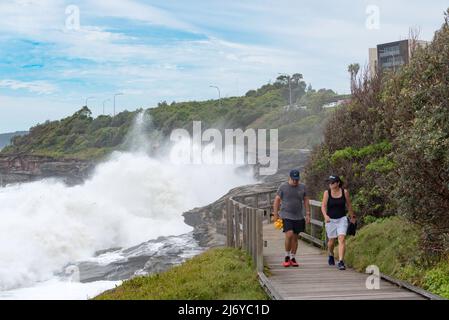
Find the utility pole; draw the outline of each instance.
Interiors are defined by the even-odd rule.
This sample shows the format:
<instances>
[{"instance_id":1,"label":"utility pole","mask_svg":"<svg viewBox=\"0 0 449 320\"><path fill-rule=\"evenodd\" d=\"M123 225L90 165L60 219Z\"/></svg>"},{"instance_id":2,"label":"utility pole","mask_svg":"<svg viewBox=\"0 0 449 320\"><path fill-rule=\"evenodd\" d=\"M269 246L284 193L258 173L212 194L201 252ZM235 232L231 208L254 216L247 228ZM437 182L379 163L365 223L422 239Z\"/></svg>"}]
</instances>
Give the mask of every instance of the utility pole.
<instances>
[{"instance_id":1,"label":"utility pole","mask_svg":"<svg viewBox=\"0 0 449 320\"><path fill-rule=\"evenodd\" d=\"M89 96L91 97L87 97L85 102L85 106L88 107L88 100L96 98L93 96Z\"/></svg>"},{"instance_id":2,"label":"utility pole","mask_svg":"<svg viewBox=\"0 0 449 320\"><path fill-rule=\"evenodd\" d=\"M116 100L116 96L123 95L123 93L117 93L115 94L114 95L114 101L113 112L113 116L115 116L116 106L116 102L115 104Z\"/></svg>"},{"instance_id":3,"label":"utility pole","mask_svg":"<svg viewBox=\"0 0 449 320\"><path fill-rule=\"evenodd\" d=\"M105 103L111 100L112 99L107 99L103 101L103 113L101 114L105 115Z\"/></svg>"},{"instance_id":4,"label":"utility pole","mask_svg":"<svg viewBox=\"0 0 449 320\"><path fill-rule=\"evenodd\" d=\"M219 107L221 107L221 95L219 87L217 86L210 85L210 87L216 88L218 90L219 100Z\"/></svg>"}]
</instances>

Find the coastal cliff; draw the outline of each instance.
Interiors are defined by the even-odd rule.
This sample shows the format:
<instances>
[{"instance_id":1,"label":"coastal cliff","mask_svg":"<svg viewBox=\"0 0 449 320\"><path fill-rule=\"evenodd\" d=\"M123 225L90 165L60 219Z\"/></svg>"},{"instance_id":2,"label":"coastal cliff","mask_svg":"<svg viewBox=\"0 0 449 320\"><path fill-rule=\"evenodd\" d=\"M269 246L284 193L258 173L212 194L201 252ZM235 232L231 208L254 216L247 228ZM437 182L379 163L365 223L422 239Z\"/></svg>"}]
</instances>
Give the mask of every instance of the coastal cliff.
<instances>
[{"instance_id":1,"label":"coastal cliff","mask_svg":"<svg viewBox=\"0 0 449 320\"><path fill-rule=\"evenodd\" d=\"M5 155L0 155L0 185L3 186L14 183L30 182L46 178L57 178L61 179L66 183L70 185L81 183L88 175L95 163L89 161L73 159L58 159L46 156L41 156L25 154L7 154Z\"/></svg>"}]
</instances>

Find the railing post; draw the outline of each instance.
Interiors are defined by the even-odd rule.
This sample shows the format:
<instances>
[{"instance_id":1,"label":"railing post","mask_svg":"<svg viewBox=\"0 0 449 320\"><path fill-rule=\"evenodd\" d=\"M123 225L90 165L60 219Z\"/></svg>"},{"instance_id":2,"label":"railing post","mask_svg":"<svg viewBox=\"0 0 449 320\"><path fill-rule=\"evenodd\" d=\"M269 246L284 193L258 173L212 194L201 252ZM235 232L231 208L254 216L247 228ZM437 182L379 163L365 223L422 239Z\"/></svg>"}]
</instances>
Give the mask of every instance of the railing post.
<instances>
[{"instance_id":1,"label":"railing post","mask_svg":"<svg viewBox=\"0 0 449 320\"><path fill-rule=\"evenodd\" d=\"M253 226L252 231L252 239L253 243L252 250L252 255L254 263L257 269L257 232L256 228L257 224L257 209L253 208L252 211L252 222Z\"/></svg>"},{"instance_id":2,"label":"railing post","mask_svg":"<svg viewBox=\"0 0 449 320\"><path fill-rule=\"evenodd\" d=\"M237 248L238 246L238 242L237 231L239 227L238 222L238 216L236 210L235 204L232 204L232 208L234 219L233 223L233 227L234 233L233 231L234 237L234 247Z\"/></svg>"},{"instance_id":3,"label":"railing post","mask_svg":"<svg viewBox=\"0 0 449 320\"><path fill-rule=\"evenodd\" d=\"M249 220L248 218L249 226L249 231L248 235L249 239L249 249L248 251L252 257L253 254L253 250L252 252L253 246L253 240L252 236L253 228L253 220L252 222L253 215L252 208L248 208L248 213Z\"/></svg>"},{"instance_id":4,"label":"railing post","mask_svg":"<svg viewBox=\"0 0 449 320\"><path fill-rule=\"evenodd\" d=\"M267 193L267 199L268 203L267 206L269 207L267 216L267 220L268 224L271 223L271 214L272 210L271 205L272 207L271 202L271 192Z\"/></svg>"},{"instance_id":5,"label":"railing post","mask_svg":"<svg viewBox=\"0 0 449 320\"><path fill-rule=\"evenodd\" d=\"M315 225L312 223L310 223L310 235L313 237L315 237ZM311 205L310 204L311 214L311 219L314 219L316 215L315 214L315 206Z\"/></svg>"},{"instance_id":6,"label":"railing post","mask_svg":"<svg viewBox=\"0 0 449 320\"><path fill-rule=\"evenodd\" d=\"M245 206L246 220L246 232L245 236L246 240L246 248L245 248L248 253L250 252L250 239L249 235L250 231L250 222L249 217L250 219L250 213L248 208L246 207Z\"/></svg>"},{"instance_id":7,"label":"railing post","mask_svg":"<svg viewBox=\"0 0 449 320\"><path fill-rule=\"evenodd\" d=\"M242 209L242 233L243 231L242 238L242 247L245 251L247 248L247 237L246 239L247 231L247 226L246 213L246 209L244 206Z\"/></svg>"},{"instance_id":8,"label":"railing post","mask_svg":"<svg viewBox=\"0 0 449 320\"><path fill-rule=\"evenodd\" d=\"M264 268L263 257L263 216L261 211L257 215L257 222L256 226L257 236L257 242L256 240L257 245L257 249L256 266L258 272L263 272Z\"/></svg>"},{"instance_id":9,"label":"railing post","mask_svg":"<svg viewBox=\"0 0 449 320\"><path fill-rule=\"evenodd\" d=\"M232 221L231 223L232 218L230 208L230 202L232 202L228 199L226 199L226 212L227 230L227 240L226 245L229 247L233 246L232 245L231 237L232 235Z\"/></svg>"},{"instance_id":10,"label":"railing post","mask_svg":"<svg viewBox=\"0 0 449 320\"><path fill-rule=\"evenodd\" d=\"M240 236L241 232L240 228L241 216L241 212L239 207L237 206L235 206L234 209L236 213L237 217L236 224L236 248L241 248L241 240Z\"/></svg>"},{"instance_id":11,"label":"railing post","mask_svg":"<svg viewBox=\"0 0 449 320\"><path fill-rule=\"evenodd\" d=\"M251 219L250 221L251 215L251 211L248 206L245 208L246 212L247 228L247 235L246 233L247 243L247 247L246 251L248 252L249 255L251 252L251 236L250 238L251 232Z\"/></svg>"}]
</instances>

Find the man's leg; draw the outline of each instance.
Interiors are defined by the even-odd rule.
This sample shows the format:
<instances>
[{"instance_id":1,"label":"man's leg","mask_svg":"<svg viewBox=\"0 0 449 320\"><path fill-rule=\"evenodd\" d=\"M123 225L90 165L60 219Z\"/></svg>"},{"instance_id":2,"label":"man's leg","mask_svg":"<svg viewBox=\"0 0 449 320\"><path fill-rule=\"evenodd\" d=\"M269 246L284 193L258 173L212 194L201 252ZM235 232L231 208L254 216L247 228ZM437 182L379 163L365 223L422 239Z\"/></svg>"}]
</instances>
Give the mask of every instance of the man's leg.
<instances>
[{"instance_id":1,"label":"man's leg","mask_svg":"<svg viewBox=\"0 0 449 320\"><path fill-rule=\"evenodd\" d=\"M293 235L294 235L292 230L288 230L290 231L285 232L285 251L287 252L291 252L292 248L292 241Z\"/></svg>"},{"instance_id":2,"label":"man's leg","mask_svg":"<svg viewBox=\"0 0 449 320\"><path fill-rule=\"evenodd\" d=\"M297 250L298 246L298 234L296 234L292 232L291 243L291 253L294 255L296 255Z\"/></svg>"},{"instance_id":3,"label":"man's leg","mask_svg":"<svg viewBox=\"0 0 449 320\"><path fill-rule=\"evenodd\" d=\"M293 231L291 230L289 230L285 232L285 249L286 253L285 254L285 258L283 264L284 267L289 267L290 265L290 255L292 247L291 242Z\"/></svg>"},{"instance_id":4,"label":"man's leg","mask_svg":"<svg viewBox=\"0 0 449 320\"><path fill-rule=\"evenodd\" d=\"M298 267L299 266L296 260L296 255L298 244L298 235L294 230L292 235L291 242L291 250L290 261L290 265L294 267Z\"/></svg>"}]
</instances>

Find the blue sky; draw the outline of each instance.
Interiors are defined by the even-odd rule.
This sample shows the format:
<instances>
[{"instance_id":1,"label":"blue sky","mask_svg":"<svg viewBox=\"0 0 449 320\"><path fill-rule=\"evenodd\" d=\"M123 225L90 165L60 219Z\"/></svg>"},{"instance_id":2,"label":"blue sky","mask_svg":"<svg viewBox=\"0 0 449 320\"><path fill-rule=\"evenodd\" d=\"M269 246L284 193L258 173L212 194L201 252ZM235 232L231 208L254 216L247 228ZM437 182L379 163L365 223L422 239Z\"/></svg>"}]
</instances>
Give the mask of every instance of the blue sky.
<instances>
[{"instance_id":1,"label":"blue sky","mask_svg":"<svg viewBox=\"0 0 449 320\"><path fill-rule=\"evenodd\" d=\"M209 86L218 85L223 96L235 96L274 80L278 74L300 72L314 88L329 88L341 93L349 92L347 65L354 62L366 65L368 57L368 48L377 44L407 38L409 27L420 27L422 40L430 40L443 21L443 13L449 4L444 0L427 1L345 0L337 1L264 0L226 1L201 0L185 1L115 0L0 0L0 133L27 129L32 125L70 115L84 105L86 97L95 96L88 103L95 116L102 112L104 100L111 98L114 93L123 92L116 100L117 111L156 106L159 101L205 100L217 97L217 91ZM68 5L75 5L79 10L80 28L71 28L72 11L65 13ZM367 28L371 16L367 9L374 7L379 11L378 28ZM106 101L106 113L112 113L112 102Z\"/></svg>"}]
</instances>

